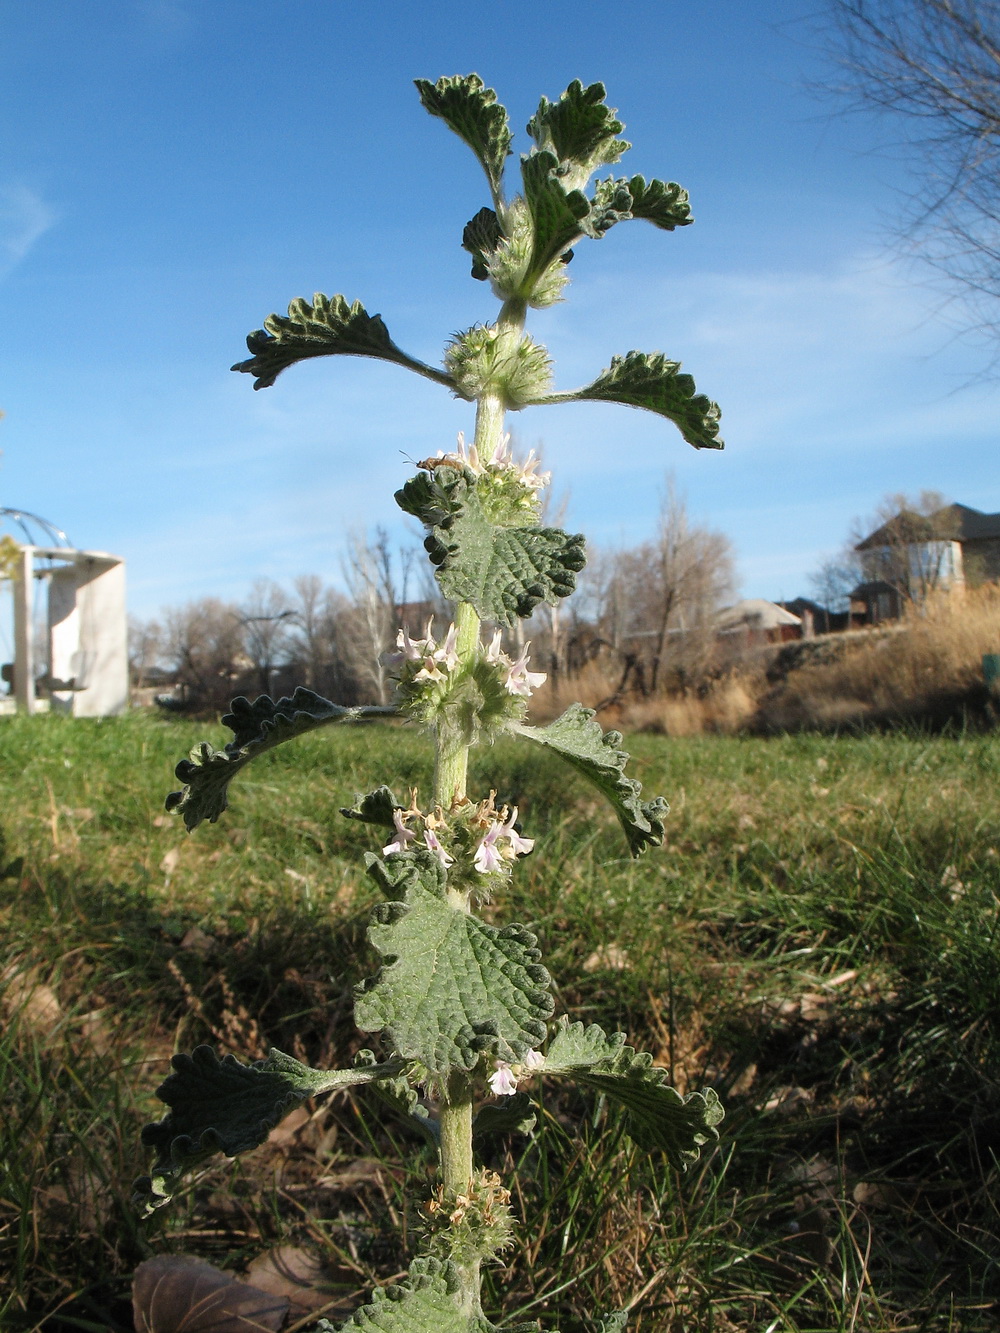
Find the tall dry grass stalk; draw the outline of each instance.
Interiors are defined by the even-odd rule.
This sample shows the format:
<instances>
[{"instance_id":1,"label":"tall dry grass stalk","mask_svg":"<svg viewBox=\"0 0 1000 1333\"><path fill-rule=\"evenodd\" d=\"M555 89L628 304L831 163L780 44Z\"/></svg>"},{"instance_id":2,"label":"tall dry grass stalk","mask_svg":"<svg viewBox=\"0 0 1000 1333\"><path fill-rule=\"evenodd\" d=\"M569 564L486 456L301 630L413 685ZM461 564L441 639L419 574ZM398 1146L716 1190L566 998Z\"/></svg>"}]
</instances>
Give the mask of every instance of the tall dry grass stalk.
<instances>
[{"instance_id":1,"label":"tall dry grass stalk","mask_svg":"<svg viewBox=\"0 0 1000 1333\"><path fill-rule=\"evenodd\" d=\"M913 610L894 632L870 638L853 636L836 660L796 669L760 700L754 724L770 730L924 720L932 722L961 714L964 709L980 712L985 702L981 659L985 653L1000 651L1000 587L992 584L959 595L938 593Z\"/></svg>"},{"instance_id":2,"label":"tall dry grass stalk","mask_svg":"<svg viewBox=\"0 0 1000 1333\"><path fill-rule=\"evenodd\" d=\"M553 676L531 702L535 722L551 721L575 698L591 707L600 707L603 725L674 736L829 729L910 721L931 723L984 715L986 700L982 669L983 654L1000 651L1000 586L992 584L957 595L940 592L930 597L901 622L866 631L826 636L801 644L803 651L777 682L775 668L781 664L780 648L759 651L720 677L704 679L696 692L647 696L629 693L614 699L621 677L621 663L604 656L573 675Z\"/></svg>"}]
</instances>

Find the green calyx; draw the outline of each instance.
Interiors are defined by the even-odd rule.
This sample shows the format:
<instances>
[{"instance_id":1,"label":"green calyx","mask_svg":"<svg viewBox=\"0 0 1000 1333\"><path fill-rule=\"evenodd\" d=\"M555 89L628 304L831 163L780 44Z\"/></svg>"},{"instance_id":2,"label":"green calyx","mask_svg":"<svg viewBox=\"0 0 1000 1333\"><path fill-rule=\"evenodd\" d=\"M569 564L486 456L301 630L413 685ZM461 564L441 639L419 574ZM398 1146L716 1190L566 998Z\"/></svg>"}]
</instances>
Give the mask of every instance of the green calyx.
<instances>
[{"instance_id":1,"label":"green calyx","mask_svg":"<svg viewBox=\"0 0 1000 1333\"><path fill-rule=\"evenodd\" d=\"M504 1188L498 1174L490 1170L477 1170L465 1190L449 1191L440 1184L423 1206L424 1220L428 1235L427 1247L430 1253L442 1260L463 1264L495 1258L512 1242L514 1221L510 1205L510 1191Z\"/></svg>"},{"instance_id":2,"label":"green calyx","mask_svg":"<svg viewBox=\"0 0 1000 1333\"><path fill-rule=\"evenodd\" d=\"M548 391L551 381L551 362L546 349L524 334L514 342L507 331L496 326L475 326L452 339L446 350L445 365L454 382L456 395L475 402L485 394L495 395L508 410L516 410Z\"/></svg>"}]
</instances>

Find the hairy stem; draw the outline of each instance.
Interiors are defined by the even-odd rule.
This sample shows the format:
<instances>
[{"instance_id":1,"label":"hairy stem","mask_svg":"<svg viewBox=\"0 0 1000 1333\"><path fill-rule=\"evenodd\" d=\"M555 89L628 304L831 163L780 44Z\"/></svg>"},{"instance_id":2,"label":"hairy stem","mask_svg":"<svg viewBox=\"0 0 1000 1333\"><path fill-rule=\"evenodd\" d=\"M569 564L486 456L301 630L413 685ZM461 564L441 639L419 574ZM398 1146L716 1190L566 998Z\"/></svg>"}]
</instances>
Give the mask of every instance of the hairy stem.
<instances>
[{"instance_id":1,"label":"hairy stem","mask_svg":"<svg viewBox=\"0 0 1000 1333\"><path fill-rule=\"evenodd\" d=\"M463 1070L452 1071L443 1092L439 1114L442 1181L446 1198L467 1193L473 1179L474 1163L472 1142L473 1082ZM470 742L461 726L444 718L437 728L434 785L434 802L446 811L466 794ZM490 459L504 431L505 403L500 395L486 391L477 403L475 443L480 459ZM469 602L459 602L455 611L456 651L462 667L472 663L479 651L480 617ZM462 1306L469 1315L480 1313L480 1259L457 1264L462 1286ZM526 307L521 301L507 301L496 322L504 337L516 342L522 335ZM468 895L456 891L451 905L457 910L469 911Z\"/></svg>"}]
</instances>

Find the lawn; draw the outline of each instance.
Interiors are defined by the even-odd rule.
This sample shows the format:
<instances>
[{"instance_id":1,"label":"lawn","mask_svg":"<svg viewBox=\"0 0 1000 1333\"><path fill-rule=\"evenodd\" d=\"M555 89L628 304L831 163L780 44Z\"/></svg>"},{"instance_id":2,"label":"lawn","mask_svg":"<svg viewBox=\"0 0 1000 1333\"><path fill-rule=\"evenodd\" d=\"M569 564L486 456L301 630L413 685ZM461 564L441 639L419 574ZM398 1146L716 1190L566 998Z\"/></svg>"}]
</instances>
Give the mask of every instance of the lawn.
<instances>
[{"instance_id":1,"label":"lawn","mask_svg":"<svg viewBox=\"0 0 1000 1333\"><path fill-rule=\"evenodd\" d=\"M537 933L564 1011L620 1029L667 1067L682 1091L713 1084L728 1107L719 1145L683 1177L623 1139L617 1115L588 1094L541 1088L545 1134L496 1138L485 1157L508 1178L524 1225L506 1264L487 1280L491 1317L531 1304L542 1328L570 1333L593 1314L633 1304L629 1329L668 1331L982 1330L996 1328L1000 1299L997 1149L1000 1145L1000 746L990 736L631 737L636 776L671 801L667 845L632 863L614 819L587 787L534 747L505 744L479 754L469 788L518 804L526 834L538 838L494 919L523 921ZM364 1042L351 1023L351 986L375 968L363 931L377 893L360 864L379 839L337 810L381 782L430 788L430 748L418 733L394 726L313 733L259 760L233 784L231 810L191 836L162 807L174 764L198 739L225 740L220 727L139 716L116 721L0 718L0 1006L0 1081L0 1328L130 1330L129 1273L151 1253L191 1253L240 1272L282 1246L322 1262L330 1317L339 1323L367 1285L399 1274L416 1239L431 1161L418 1135L365 1097L337 1097L286 1123L257 1154L213 1161L172 1205L140 1225L129 1203L131 1181L146 1167L138 1129L163 1111L153 1095L173 1053L206 1041L252 1060L274 1045L315 1065L343 1065Z\"/></svg>"}]
</instances>

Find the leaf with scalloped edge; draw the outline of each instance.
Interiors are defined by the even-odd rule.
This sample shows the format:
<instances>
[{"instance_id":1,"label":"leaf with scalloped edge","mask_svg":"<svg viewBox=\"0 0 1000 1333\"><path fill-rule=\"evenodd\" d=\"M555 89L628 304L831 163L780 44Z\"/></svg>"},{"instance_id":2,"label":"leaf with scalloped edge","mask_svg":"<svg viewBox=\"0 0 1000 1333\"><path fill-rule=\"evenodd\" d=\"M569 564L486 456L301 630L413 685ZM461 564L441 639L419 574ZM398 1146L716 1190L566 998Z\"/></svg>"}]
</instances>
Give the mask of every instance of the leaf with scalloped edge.
<instances>
[{"instance_id":1,"label":"leaf with scalloped edge","mask_svg":"<svg viewBox=\"0 0 1000 1333\"><path fill-rule=\"evenodd\" d=\"M355 1022L364 1031L385 1030L395 1053L441 1076L454 1069L472 1070L483 1052L494 1050L501 1041L521 1055L545 1038L545 1021L553 1011L549 973L539 964L534 935L518 924L499 929L447 902L436 883L424 884L429 874L416 865L403 901L380 904L374 909L368 932L370 942L385 960L378 974L355 990Z\"/></svg>"},{"instance_id":2,"label":"leaf with scalloped edge","mask_svg":"<svg viewBox=\"0 0 1000 1333\"><path fill-rule=\"evenodd\" d=\"M281 372L298 361L326 355L356 355L385 360L412 370L449 388L453 387L451 376L409 356L394 344L380 315L370 316L359 301L349 302L340 294L329 297L315 292L312 303L298 297L289 304L287 317L272 314L265 319L264 328L253 331L246 337L251 358L235 364L231 370L255 375L254 390L272 386Z\"/></svg>"},{"instance_id":3,"label":"leaf with scalloped edge","mask_svg":"<svg viewBox=\"0 0 1000 1333\"><path fill-rule=\"evenodd\" d=\"M680 226L690 225L694 220L691 214L688 192L675 182L666 182L654 178L647 183L642 175L634 175L626 182L632 198L631 217L648 220L660 229L672 230Z\"/></svg>"},{"instance_id":4,"label":"leaf with scalloped edge","mask_svg":"<svg viewBox=\"0 0 1000 1333\"><path fill-rule=\"evenodd\" d=\"M629 756L619 748L623 736L617 731L605 732L594 719L595 712L576 702L560 717L544 728L511 722L510 729L515 733L554 750L602 793L612 805L626 835L631 853L637 856L648 845L660 845L664 835L663 820L669 808L661 796L647 803L641 801L641 783L623 773Z\"/></svg>"},{"instance_id":5,"label":"leaf with scalloped edge","mask_svg":"<svg viewBox=\"0 0 1000 1333\"><path fill-rule=\"evenodd\" d=\"M721 413L718 405L696 391L693 377L679 373L681 363L668 360L662 353L631 351L624 356L613 357L609 368L605 370L589 385L577 390L544 394L531 400L532 406L577 401L603 401L649 410L674 422L687 442L698 448L722 449L724 445L718 436Z\"/></svg>"},{"instance_id":6,"label":"leaf with scalloped edge","mask_svg":"<svg viewBox=\"0 0 1000 1333\"><path fill-rule=\"evenodd\" d=\"M395 811L404 809L388 786L383 785L365 796L358 796L354 808L340 808L340 813L347 818L392 829L395 827L394 818Z\"/></svg>"},{"instance_id":7,"label":"leaf with scalloped edge","mask_svg":"<svg viewBox=\"0 0 1000 1333\"><path fill-rule=\"evenodd\" d=\"M698 1159L703 1146L719 1139L716 1127L725 1115L715 1090L709 1088L683 1096L667 1083L667 1071L653 1065L651 1056L626 1045L624 1033L606 1034L597 1024L570 1023L564 1015L551 1040L540 1073L572 1077L576 1081L599 1090L625 1108L627 1133L643 1148L662 1150L675 1167L682 1170Z\"/></svg>"},{"instance_id":8,"label":"leaf with scalloped edge","mask_svg":"<svg viewBox=\"0 0 1000 1333\"><path fill-rule=\"evenodd\" d=\"M559 529L525 524L523 511L507 519L487 514L472 473L438 467L432 477L414 477L396 495L397 504L432 528L425 542L441 590L450 600L471 602L481 618L508 626L530 615L540 602L554 603L574 591L577 573L586 564L583 535L570 535Z\"/></svg>"},{"instance_id":9,"label":"leaf with scalloped edge","mask_svg":"<svg viewBox=\"0 0 1000 1333\"><path fill-rule=\"evenodd\" d=\"M503 232L495 210L484 207L467 223L463 231L462 248L471 254L473 261L471 275L474 279L486 281L489 275L487 260L496 250L503 238Z\"/></svg>"},{"instance_id":10,"label":"leaf with scalloped edge","mask_svg":"<svg viewBox=\"0 0 1000 1333\"><path fill-rule=\"evenodd\" d=\"M339 722L349 723L396 715L395 707L368 706L348 708L336 705L307 689L299 686L294 693L275 702L266 694L251 702L242 696L232 700L231 711L220 719L235 735L220 751L207 742L202 742L192 750L189 758L178 763L174 774L184 785L182 790L170 793L166 799L166 810L182 812L187 830L192 831L205 819L215 823L228 805L228 786L233 777L256 756L288 740L319 727Z\"/></svg>"},{"instance_id":11,"label":"leaf with scalloped edge","mask_svg":"<svg viewBox=\"0 0 1000 1333\"><path fill-rule=\"evenodd\" d=\"M498 101L494 90L486 87L479 75L472 74L465 76L442 77L434 83L424 79L414 80L422 104L429 113L442 119L472 150L485 170L495 201L500 199L505 162L511 151L512 134L506 109Z\"/></svg>"},{"instance_id":12,"label":"leaf with scalloped edge","mask_svg":"<svg viewBox=\"0 0 1000 1333\"><path fill-rule=\"evenodd\" d=\"M212 1046L199 1046L190 1054L176 1054L172 1059L173 1071L157 1090L157 1095L170 1109L163 1119L142 1129L142 1143L157 1150L150 1176L141 1178L135 1183L136 1201L148 1212L168 1201L181 1175L218 1151L231 1158L259 1146L282 1118L307 1097L400 1074L406 1063L399 1060L378 1064L367 1063L350 1070L324 1071L312 1069L273 1048L266 1059L247 1065L228 1054L220 1060Z\"/></svg>"},{"instance_id":13,"label":"leaf with scalloped edge","mask_svg":"<svg viewBox=\"0 0 1000 1333\"><path fill-rule=\"evenodd\" d=\"M525 196L534 226L532 250L525 280L525 291L529 290L539 275L578 241L586 232L586 220L591 214L591 202L580 188L567 189L558 173L559 162L552 153L542 150L534 150L520 159Z\"/></svg>"},{"instance_id":14,"label":"leaf with scalloped edge","mask_svg":"<svg viewBox=\"0 0 1000 1333\"><path fill-rule=\"evenodd\" d=\"M462 1308L462 1289L458 1271L452 1263L428 1256L412 1260L407 1276L400 1283L374 1290L370 1303L356 1310L348 1323L336 1327L326 1319L320 1319L313 1327L312 1333L358 1333L359 1329L369 1333L500 1333L481 1313L467 1313ZM507 1327L504 1333L537 1333L537 1324L530 1323Z\"/></svg>"},{"instance_id":15,"label":"leaf with scalloped edge","mask_svg":"<svg viewBox=\"0 0 1000 1333\"><path fill-rule=\"evenodd\" d=\"M578 183L582 184L601 166L614 164L632 145L616 137L625 127L616 117L616 110L605 105L606 89L602 83L597 82L585 87L580 80L573 80L555 104L543 96L535 114L528 123L527 130L540 149L550 151L563 165L577 168Z\"/></svg>"}]
</instances>

